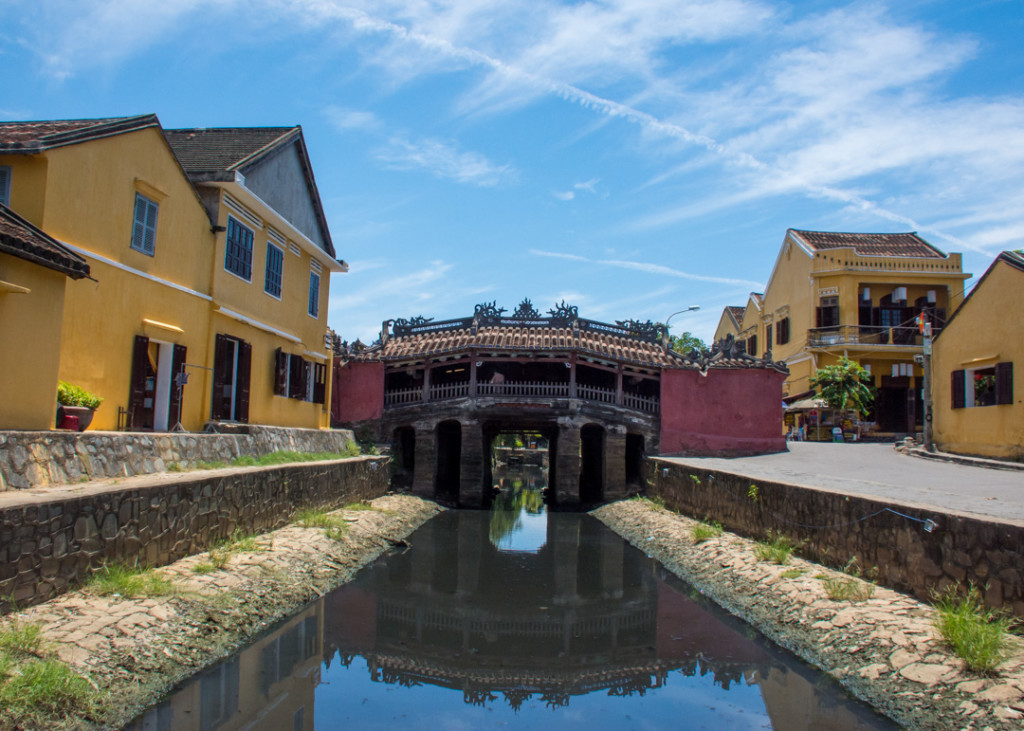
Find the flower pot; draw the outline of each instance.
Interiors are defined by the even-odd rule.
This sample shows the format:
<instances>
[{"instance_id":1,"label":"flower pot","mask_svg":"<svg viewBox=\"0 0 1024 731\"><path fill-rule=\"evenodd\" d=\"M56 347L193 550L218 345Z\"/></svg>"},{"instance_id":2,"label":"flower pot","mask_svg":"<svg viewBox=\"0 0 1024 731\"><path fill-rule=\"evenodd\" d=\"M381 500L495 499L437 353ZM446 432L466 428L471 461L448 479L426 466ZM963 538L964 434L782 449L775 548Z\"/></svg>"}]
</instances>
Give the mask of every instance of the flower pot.
<instances>
[{"instance_id":1,"label":"flower pot","mask_svg":"<svg viewBox=\"0 0 1024 731\"><path fill-rule=\"evenodd\" d=\"M63 428L68 428L63 426L66 422L67 417L74 417L76 422L75 427L80 432L85 430L91 422L94 414L94 409L81 406L74 406L58 405L58 427ZM67 421L69 425L73 423L69 418Z\"/></svg>"}]
</instances>

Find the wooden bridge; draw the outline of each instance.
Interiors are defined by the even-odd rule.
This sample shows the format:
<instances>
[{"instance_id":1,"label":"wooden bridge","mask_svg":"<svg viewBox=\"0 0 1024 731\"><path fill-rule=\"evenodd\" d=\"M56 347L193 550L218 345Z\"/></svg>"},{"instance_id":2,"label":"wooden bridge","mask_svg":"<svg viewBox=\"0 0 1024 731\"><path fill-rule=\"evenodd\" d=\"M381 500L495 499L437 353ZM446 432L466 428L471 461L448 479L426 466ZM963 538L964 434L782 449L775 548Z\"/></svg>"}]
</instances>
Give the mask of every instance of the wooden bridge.
<instances>
[{"instance_id":1,"label":"wooden bridge","mask_svg":"<svg viewBox=\"0 0 1024 731\"><path fill-rule=\"evenodd\" d=\"M691 424L706 432L707 412L693 413L696 404L677 397L683 381L700 378L705 386L711 373L730 373L732 386L744 372L756 376L742 391L744 419L731 445L735 453L785 449L781 436L781 377L786 369L768 359L756 359L733 348L718 348L710 355L676 353L667 347L662 325L628 320L611 324L580 318L575 307L561 303L543 317L527 299L509 316L492 302L478 305L472 317L437 322L422 317L384 322L378 343L344 348L335 368L333 414L336 425L372 425L378 437L393 443L396 482L404 482L417 493L465 506L486 505L491 494L490 445L500 432L528 431L542 434L550 443L550 501L565 507L619 498L639 488L643 455L663 452L665 425L669 424L671 451L701 451L677 448L679 426ZM758 443L743 443L751 424L757 424ZM770 404L767 429L757 410ZM713 446L708 451L719 453L731 451ZM729 400L729 388L719 395Z\"/></svg>"}]
</instances>

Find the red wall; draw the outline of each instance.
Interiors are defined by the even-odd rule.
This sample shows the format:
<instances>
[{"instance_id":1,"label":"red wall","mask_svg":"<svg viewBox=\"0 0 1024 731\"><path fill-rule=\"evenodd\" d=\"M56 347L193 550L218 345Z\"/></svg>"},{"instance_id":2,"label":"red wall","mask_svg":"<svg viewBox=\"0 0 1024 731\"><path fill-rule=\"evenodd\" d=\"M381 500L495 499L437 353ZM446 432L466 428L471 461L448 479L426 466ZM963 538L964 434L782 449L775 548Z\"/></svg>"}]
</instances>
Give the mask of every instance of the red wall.
<instances>
[{"instance_id":1,"label":"red wall","mask_svg":"<svg viewBox=\"0 0 1024 731\"><path fill-rule=\"evenodd\" d=\"M347 423L378 419L382 417L384 392L384 364L379 362L353 362L343 363L336 360L334 364L331 403L332 424Z\"/></svg>"},{"instance_id":2,"label":"red wall","mask_svg":"<svg viewBox=\"0 0 1024 731\"><path fill-rule=\"evenodd\" d=\"M727 456L785 451L786 447L783 431L782 386L786 376L773 369L710 369L705 375L695 370L664 369L661 378L661 420L660 453L664 455L678 454Z\"/></svg>"}]
</instances>

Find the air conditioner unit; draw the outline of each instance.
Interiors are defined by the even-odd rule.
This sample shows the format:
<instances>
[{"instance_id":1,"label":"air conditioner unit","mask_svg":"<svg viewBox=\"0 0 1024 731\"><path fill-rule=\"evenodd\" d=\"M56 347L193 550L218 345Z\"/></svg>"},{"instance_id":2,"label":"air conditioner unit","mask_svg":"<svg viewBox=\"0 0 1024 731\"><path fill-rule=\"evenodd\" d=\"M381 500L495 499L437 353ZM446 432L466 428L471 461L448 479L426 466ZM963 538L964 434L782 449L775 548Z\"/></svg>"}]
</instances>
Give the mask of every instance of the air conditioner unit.
<instances>
[{"instance_id":1,"label":"air conditioner unit","mask_svg":"<svg viewBox=\"0 0 1024 731\"><path fill-rule=\"evenodd\" d=\"M937 301L937 295L935 290L927 290L927 302L930 304L935 304Z\"/></svg>"},{"instance_id":2,"label":"air conditioner unit","mask_svg":"<svg viewBox=\"0 0 1024 731\"><path fill-rule=\"evenodd\" d=\"M861 299L867 302L871 300L870 288L866 287L862 289Z\"/></svg>"},{"instance_id":3,"label":"air conditioner unit","mask_svg":"<svg viewBox=\"0 0 1024 731\"><path fill-rule=\"evenodd\" d=\"M905 302L907 299L907 289L905 286L901 286L894 289L892 297L893 301L898 301Z\"/></svg>"}]
</instances>

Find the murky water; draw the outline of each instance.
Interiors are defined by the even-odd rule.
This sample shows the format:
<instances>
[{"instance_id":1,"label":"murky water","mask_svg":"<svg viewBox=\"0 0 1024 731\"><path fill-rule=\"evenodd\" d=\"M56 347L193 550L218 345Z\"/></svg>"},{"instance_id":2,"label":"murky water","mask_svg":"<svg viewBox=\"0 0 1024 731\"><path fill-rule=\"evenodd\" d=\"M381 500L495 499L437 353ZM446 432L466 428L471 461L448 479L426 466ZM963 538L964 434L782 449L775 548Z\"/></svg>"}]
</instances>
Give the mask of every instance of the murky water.
<instances>
[{"instance_id":1,"label":"murky water","mask_svg":"<svg viewBox=\"0 0 1024 731\"><path fill-rule=\"evenodd\" d=\"M381 558L350 583L306 608L233 658L188 682L128 728L149 730L403 728L448 729L495 727L751 729L880 729L894 726L864 705L850 699L825 676L759 636L756 631L722 611L587 514L547 513L528 469L510 475L491 511L450 511L435 518L410 537L411 548Z\"/></svg>"}]
</instances>

